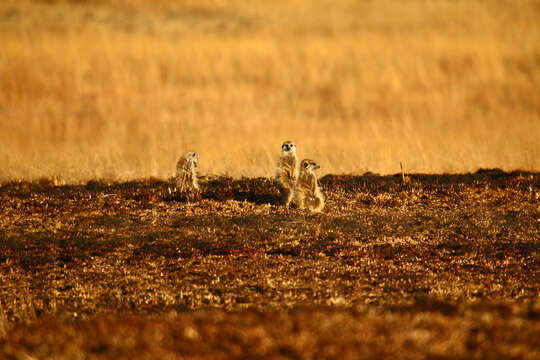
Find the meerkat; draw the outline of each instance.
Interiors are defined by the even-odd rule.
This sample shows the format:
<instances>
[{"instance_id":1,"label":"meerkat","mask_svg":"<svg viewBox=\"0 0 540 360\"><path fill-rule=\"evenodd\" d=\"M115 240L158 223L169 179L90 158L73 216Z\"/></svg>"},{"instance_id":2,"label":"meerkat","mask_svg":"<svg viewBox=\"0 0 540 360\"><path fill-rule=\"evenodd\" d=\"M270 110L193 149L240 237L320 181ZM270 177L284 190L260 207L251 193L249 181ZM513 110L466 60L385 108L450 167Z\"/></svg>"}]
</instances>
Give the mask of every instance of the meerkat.
<instances>
[{"instance_id":1,"label":"meerkat","mask_svg":"<svg viewBox=\"0 0 540 360\"><path fill-rule=\"evenodd\" d=\"M320 168L320 166L312 160L308 159L303 159L300 164L300 168L295 190L295 203L299 209L309 209L310 211L319 212L323 209L325 202L324 196L318 183L317 177L314 171Z\"/></svg>"},{"instance_id":2,"label":"meerkat","mask_svg":"<svg viewBox=\"0 0 540 360\"><path fill-rule=\"evenodd\" d=\"M197 152L189 151L182 155L179 159L176 166L176 189L181 193L192 193L199 192L198 178L197 177L196 168L198 165L198 159Z\"/></svg>"},{"instance_id":3,"label":"meerkat","mask_svg":"<svg viewBox=\"0 0 540 360\"><path fill-rule=\"evenodd\" d=\"M288 207L292 201L297 177L298 177L298 159L296 153L296 147L293 141L286 141L281 145L282 152L278 161L276 175L277 184L281 194L283 203Z\"/></svg>"}]
</instances>

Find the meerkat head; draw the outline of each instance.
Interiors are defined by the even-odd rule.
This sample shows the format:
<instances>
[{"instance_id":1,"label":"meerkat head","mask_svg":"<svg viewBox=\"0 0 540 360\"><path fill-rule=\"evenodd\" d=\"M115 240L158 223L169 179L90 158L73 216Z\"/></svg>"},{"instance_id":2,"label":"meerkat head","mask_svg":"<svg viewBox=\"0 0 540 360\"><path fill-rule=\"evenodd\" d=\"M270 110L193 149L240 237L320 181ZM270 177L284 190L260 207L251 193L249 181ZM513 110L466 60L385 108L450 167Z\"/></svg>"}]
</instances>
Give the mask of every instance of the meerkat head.
<instances>
[{"instance_id":1,"label":"meerkat head","mask_svg":"<svg viewBox=\"0 0 540 360\"><path fill-rule=\"evenodd\" d=\"M310 159L305 159L301 161L300 167L301 171L305 171L312 172L315 170L319 169L320 167L316 162Z\"/></svg>"},{"instance_id":2,"label":"meerkat head","mask_svg":"<svg viewBox=\"0 0 540 360\"><path fill-rule=\"evenodd\" d=\"M199 166L198 165L198 157L196 152L192 151L188 151L185 155L186 159L194 164L195 167Z\"/></svg>"},{"instance_id":3,"label":"meerkat head","mask_svg":"<svg viewBox=\"0 0 540 360\"><path fill-rule=\"evenodd\" d=\"M292 154L296 155L296 147L294 142L290 141L284 141L282 145L282 154L285 155L292 155Z\"/></svg>"}]
</instances>

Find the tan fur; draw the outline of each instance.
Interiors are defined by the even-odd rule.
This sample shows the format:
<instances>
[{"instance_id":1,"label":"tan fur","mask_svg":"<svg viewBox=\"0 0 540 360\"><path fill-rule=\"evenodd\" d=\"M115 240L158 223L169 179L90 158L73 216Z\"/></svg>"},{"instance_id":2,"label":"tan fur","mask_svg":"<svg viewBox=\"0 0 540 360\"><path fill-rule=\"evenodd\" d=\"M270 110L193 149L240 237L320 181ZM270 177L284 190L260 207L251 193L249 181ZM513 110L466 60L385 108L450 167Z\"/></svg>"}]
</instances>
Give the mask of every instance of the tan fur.
<instances>
[{"instance_id":1,"label":"tan fur","mask_svg":"<svg viewBox=\"0 0 540 360\"><path fill-rule=\"evenodd\" d=\"M281 194L283 203L288 207L292 200L294 192L296 181L298 174L298 159L296 153L296 147L294 143L290 141L285 141L282 145L282 153L278 161L276 175L277 184Z\"/></svg>"},{"instance_id":2,"label":"tan fur","mask_svg":"<svg viewBox=\"0 0 540 360\"><path fill-rule=\"evenodd\" d=\"M322 211L325 204L324 196L318 183L317 177L314 171L320 167L313 160L305 159L300 163L300 169L295 191L295 203L299 209L303 209L307 208L311 211L318 212Z\"/></svg>"},{"instance_id":3,"label":"tan fur","mask_svg":"<svg viewBox=\"0 0 540 360\"><path fill-rule=\"evenodd\" d=\"M198 163L198 157L196 152L190 151L180 157L177 163L176 170L176 186L177 190L181 193L191 193L198 192L199 190L198 180L196 170Z\"/></svg>"}]
</instances>

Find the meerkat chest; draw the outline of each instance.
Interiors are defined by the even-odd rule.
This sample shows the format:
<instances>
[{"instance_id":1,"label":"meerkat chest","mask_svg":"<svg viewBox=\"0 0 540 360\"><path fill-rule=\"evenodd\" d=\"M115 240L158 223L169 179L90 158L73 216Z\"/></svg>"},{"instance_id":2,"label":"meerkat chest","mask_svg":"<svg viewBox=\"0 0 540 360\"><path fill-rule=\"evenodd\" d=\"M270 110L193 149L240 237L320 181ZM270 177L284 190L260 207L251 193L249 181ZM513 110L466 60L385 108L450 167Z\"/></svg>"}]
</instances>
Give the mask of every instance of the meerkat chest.
<instances>
[{"instance_id":1,"label":"meerkat chest","mask_svg":"<svg viewBox=\"0 0 540 360\"><path fill-rule=\"evenodd\" d=\"M287 158L283 158L278 169L281 174L293 180L296 178L297 174L297 168L295 159Z\"/></svg>"},{"instance_id":2,"label":"meerkat chest","mask_svg":"<svg viewBox=\"0 0 540 360\"><path fill-rule=\"evenodd\" d=\"M307 191L311 191L314 187L315 183L315 179L313 175L308 173L306 174L302 174L299 181L299 186L303 189Z\"/></svg>"},{"instance_id":3,"label":"meerkat chest","mask_svg":"<svg viewBox=\"0 0 540 360\"><path fill-rule=\"evenodd\" d=\"M296 158L288 156L286 157L282 157L280 162L282 167L291 169L296 167L297 162Z\"/></svg>"}]
</instances>

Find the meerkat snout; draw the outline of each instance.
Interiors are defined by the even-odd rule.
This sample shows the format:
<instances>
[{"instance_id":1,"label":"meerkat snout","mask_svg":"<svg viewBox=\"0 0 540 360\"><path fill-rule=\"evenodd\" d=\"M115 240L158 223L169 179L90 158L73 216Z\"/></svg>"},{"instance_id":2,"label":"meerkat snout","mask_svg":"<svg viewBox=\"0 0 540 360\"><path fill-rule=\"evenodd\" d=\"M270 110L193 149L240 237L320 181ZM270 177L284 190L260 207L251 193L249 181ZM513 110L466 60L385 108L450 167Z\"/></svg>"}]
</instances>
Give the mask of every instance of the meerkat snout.
<instances>
[{"instance_id":1,"label":"meerkat snout","mask_svg":"<svg viewBox=\"0 0 540 360\"><path fill-rule=\"evenodd\" d=\"M296 147L294 143L295 142L289 141L285 141L282 145L282 152L285 153L291 152L296 153Z\"/></svg>"}]
</instances>

